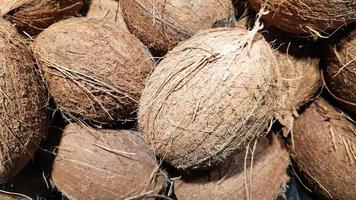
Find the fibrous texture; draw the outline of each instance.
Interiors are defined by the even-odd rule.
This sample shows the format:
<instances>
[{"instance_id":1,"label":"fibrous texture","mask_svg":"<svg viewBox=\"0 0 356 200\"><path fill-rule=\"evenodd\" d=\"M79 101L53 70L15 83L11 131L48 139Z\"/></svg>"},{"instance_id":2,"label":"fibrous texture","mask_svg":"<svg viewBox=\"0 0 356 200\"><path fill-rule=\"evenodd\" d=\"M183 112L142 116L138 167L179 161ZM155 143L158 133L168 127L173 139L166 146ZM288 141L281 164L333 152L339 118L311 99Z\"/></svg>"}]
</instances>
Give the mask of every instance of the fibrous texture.
<instances>
[{"instance_id":1,"label":"fibrous texture","mask_svg":"<svg viewBox=\"0 0 356 200\"><path fill-rule=\"evenodd\" d=\"M138 39L125 30L112 23L92 18L73 18L55 24L40 34L36 39L33 45L33 49L38 62L43 70L50 91L60 110L67 116L72 116L101 123L110 123L115 121L128 120L134 119L137 107L145 81L146 76L150 73L153 68L154 64L149 53Z\"/></svg>"}]
</instances>

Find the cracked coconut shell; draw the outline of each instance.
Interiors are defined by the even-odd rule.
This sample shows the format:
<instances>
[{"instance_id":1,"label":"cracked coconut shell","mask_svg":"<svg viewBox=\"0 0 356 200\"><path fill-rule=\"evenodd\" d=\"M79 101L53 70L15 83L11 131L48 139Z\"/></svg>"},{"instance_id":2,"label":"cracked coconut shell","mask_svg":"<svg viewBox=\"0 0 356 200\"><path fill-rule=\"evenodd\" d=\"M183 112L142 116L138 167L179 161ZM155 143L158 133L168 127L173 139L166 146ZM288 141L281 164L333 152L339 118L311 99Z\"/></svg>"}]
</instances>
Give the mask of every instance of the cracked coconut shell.
<instances>
[{"instance_id":1,"label":"cracked coconut shell","mask_svg":"<svg viewBox=\"0 0 356 200\"><path fill-rule=\"evenodd\" d=\"M356 136L355 134L356 126L347 116L335 108L331 106L328 102L321 98L319 98L303 113L296 119L293 130L294 134L293 140L295 144L291 148L293 158L299 168L300 173L307 179L307 186L328 199L346 200L355 199L356 197Z\"/></svg>"},{"instance_id":2,"label":"cracked coconut shell","mask_svg":"<svg viewBox=\"0 0 356 200\"><path fill-rule=\"evenodd\" d=\"M150 73L154 66L152 58L148 51L140 41L124 29L119 27L115 24L92 18L74 18L59 22L50 27L40 34L35 40L33 44L33 50L39 64L43 70L50 91L60 110L68 117L75 117L99 123L108 123L135 119L135 114L144 84L146 76Z\"/></svg>"},{"instance_id":3,"label":"cracked coconut shell","mask_svg":"<svg viewBox=\"0 0 356 200\"><path fill-rule=\"evenodd\" d=\"M28 50L24 40L18 34L11 24L0 18L0 112L0 183L5 182L18 173L32 158L43 138L46 136L49 125L48 113L46 107L48 98L45 89L44 84L38 75L38 71L35 67L33 58Z\"/></svg>"},{"instance_id":4,"label":"cracked coconut shell","mask_svg":"<svg viewBox=\"0 0 356 200\"><path fill-rule=\"evenodd\" d=\"M160 170L153 153L147 148L137 132L125 130L115 130L95 129L74 124L70 124L65 129L60 143L58 147L58 152L53 165L52 178L55 185L61 192L71 199L127 199L131 197L138 197L134 199L153 199L167 182L166 178Z\"/></svg>"}]
</instances>

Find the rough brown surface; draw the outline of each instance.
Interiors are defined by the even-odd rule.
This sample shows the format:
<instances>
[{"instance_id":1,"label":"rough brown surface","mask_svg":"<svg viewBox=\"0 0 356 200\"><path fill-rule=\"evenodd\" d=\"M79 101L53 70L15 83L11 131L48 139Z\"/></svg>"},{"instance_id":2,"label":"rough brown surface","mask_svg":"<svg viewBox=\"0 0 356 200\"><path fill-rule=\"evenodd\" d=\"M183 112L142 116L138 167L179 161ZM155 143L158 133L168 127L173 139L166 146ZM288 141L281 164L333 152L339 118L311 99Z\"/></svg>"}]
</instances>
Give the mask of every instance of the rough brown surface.
<instances>
[{"instance_id":1,"label":"rough brown surface","mask_svg":"<svg viewBox=\"0 0 356 200\"><path fill-rule=\"evenodd\" d=\"M272 50L262 36L240 29L221 28L207 30L196 35L170 51L157 67L148 80L140 102L139 117L139 125L146 141L159 156L176 167L181 169L207 167L223 161L250 141L260 135L268 126L275 108L278 89L278 72Z\"/></svg>"},{"instance_id":2,"label":"rough brown surface","mask_svg":"<svg viewBox=\"0 0 356 200\"><path fill-rule=\"evenodd\" d=\"M42 82L38 76L32 57L25 44L25 41L21 38L13 27L6 21L1 19L0 22L0 182L4 182L13 176L18 172L30 161L42 139L46 136L49 121L48 120L46 105L47 101L47 96Z\"/></svg>"},{"instance_id":3,"label":"rough brown surface","mask_svg":"<svg viewBox=\"0 0 356 200\"><path fill-rule=\"evenodd\" d=\"M16 195L12 194L0 193L0 199L3 200L27 200L29 199L18 195Z\"/></svg>"},{"instance_id":4,"label":"rough brown surface","mask_svg":"<svg viewBox=\"0 0 356 200\"><path fill-rule=\"evenodd\" d=\"M347 200L356 198L356 137L355 133L356 125L347 118L344 114L340 112L323 99L319 98L295 121L294 128L294 149L292 146L293 157L302 173L307 180L308 186L328 199Z\"/></svg>"},{"instance_id":5,"label":"rough brown surface","mask_svg":"<svg viewBox=\"0 0 356 200\"><path fill-rule=\"evenodd\" d=\"M105 22L101 20L90 18L74 18L59 22L42 32L36 39L33 45L34 52L40 66L44 70L49 89L60 110L69 117L72 116L90 120L101 123L106 123L114 121L129 120L134 118L134 112L136 111L146 77L154 67L154 64L149 53L138 39L125 30L117 26L113 23Z\"/></svg>"},{"instance_id":6,"label":"rough brown surface","mask_svg":"<svg viewBox=\"0 0 356 200\"><path fill-rule=\"evenodd\" d=\"M257 11L259 11L263 5L266 5L265 10L271 11L262 18L267 22L284 31L299 35L310 35L318 37L328 35L327 32L345 25L349 23L356 22L356 1L352 0L341 1L337 0L331 0L327 1L321 0L303 0L297 1L267 0L249 0L252 7Z\"/></svg>"},{"instance_id":7,"label":"rough brown surface","mask_svg":"<svg viewBox=\"0 0 356 200\"><path fill-rule=\"evenodd\" d=\"M331 46L330 49L329 55L327 59L327 67L324 73L324 76L327 89L331 95L337 100L347 113L351 115L356 116L356 30L352 30L346 37L341 40L335 45Z\"/></svg>"},{"instance_id":8,"label":"rough brown surface","mask_svg":"<svg viewBox=\"0 0 356 200\"><path fill-rule=\"evenodd\" d=\"M219 199L232 200L243 200L247 199L266 200L275 200L278 194L283 193L283 188L288 180L287 169L290 162L288 153L279 140L275 137L271 143L265 138L261 138L258 142L255 150L253 154L253 160L251 160L251 154L249 154L249 159L246 160L246 170L244 170L245 158L245 152L241 152L228 162L224 166L209 173L204 174L204 176L195 179L183 177L175 182L175 193L178 200L215 200Z\"/></svg>"},{"instance_id":9,"label":"rough brown surface","mask_svg":"<svg viewBox=\"0 0 356 200\"><path fill-rule=\"evenodd\" d=\"M229 17L233 17L232 0L193 0L195 1L187 0L121 0L120 2L122 5L124 17L130 30L146 45L155 52L159 54L163 54L174 47L180 42L189 38L199 30L207 29L212 27L220 22L229 21Z\"/></svg>"},{"instance_id":10,"label":"rough brown surface","mask_svg":"<svg viewBox=\"0 0 356 200\"><path fill-rule=\"evenodd\" d=\"M25 32L31 35L35 35L37 34L50 25L64 18L67 18L74 15L79 12L83 4L83 0L2 0L0 3L0 15L4 16L10 20L18 29L19 33Z\"/></svg>"},{"instance_id":11,"label":"rough brown surface","mask_svg":"<svg viewBox=\"0 0 356 200\"><path fill-rule=\"evenodd\" d=\"M80 126L75 124L70 124L64 131L62 139L58 148L58 153L53 166L52 179L57 188L72 200L81 199L125 199L136 196L145 199L153 199L158 192L166 182L165 176L160 171L154 155L148 150L137 132L122 130L112 130L94 129Z\"/></svg>"}]
</instances>

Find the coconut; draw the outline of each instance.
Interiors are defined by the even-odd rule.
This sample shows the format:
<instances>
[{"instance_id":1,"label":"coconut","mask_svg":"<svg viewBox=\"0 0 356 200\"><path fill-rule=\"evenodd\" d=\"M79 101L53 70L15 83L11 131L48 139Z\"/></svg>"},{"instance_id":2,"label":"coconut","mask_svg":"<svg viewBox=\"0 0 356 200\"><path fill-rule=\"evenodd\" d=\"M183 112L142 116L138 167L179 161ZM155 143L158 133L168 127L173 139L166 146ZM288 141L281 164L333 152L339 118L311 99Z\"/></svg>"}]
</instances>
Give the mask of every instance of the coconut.
<instances>
[{"instance_id":1,"label":"coconut","mask_svg":"<svg viewBox=\"0 0 356 200\"><path fill-rule=\"evenodd\" d=\"M350 118L345 115L335 108L331 106L328 102L321 98L319 98L302 114L296 120L294 126L294 144L291 148L293 154L293 158L302 174L307 179L306 184L311 188L328 199L348 200L356 198L356 172L355 168L356 164L356 138L355 134L356 126L354 122L350 121Z\"/></svg>"},{"instance_id":2,"label":"coconut","mask_svg":"<svg viewBox=\"0 0 356 200\"><path fill-rule=\"evenodd\" d=\"M354 29L344 38L334 45L331 46L327 60L327 67L324 73L324 77L326 85L326 89L330 92L331 96L335 98L342 108L351 115L356 116L356 30Z\"/></svg>"},{"instance_id":3,"label":"coconut","mask_svg":"<svg viewBox=\"0 0 356 200\"><path fill-rule=\"evenodd\" d=\"M124 120L131 120L135 119L135 114L144 84L146 76L150 73L154 66L151 56L142 43L127 31L117 26L116 24L92 18L74 18L59 22L48 28L37 37L33 45L33 50L39 64L43 70L50 91L59 108L66 116L89 120L100 123L106 123Z\"/></svg>"},{"instance_id":4,"label":"coconut","mask_svg":"<svg viewBox=\"0 0 356 200\"><path fill-rule=\"evenodd\" d=\"M284 31L300 36L309 35L319 37L323 37L333 30L350 23L356 22L356 1L328 1L314 0L292 1L268 0L270 1L260 0L249 0L251 7L258 11L262 8L270 12L262 17L268 23Z\"/></svg>"},{"instance_id":5,"label":"coconut","mask_svg":"<svg viewBox=\"0 0 356 200\"><path fill-rule=\"evenodd\" d=\"M207 29L222 22L231 21L234 17L234 12L231 0L210 0L200 1L182 0L184 1L168 0L163 1L159 0L146 1L148 0L121 0L124 16L129 29L148 47L158 54L163 54L174 47L180 42L189 38L199 30Z\"/></svg>"},{"instance_id":6,"label":"coconut","mask_svg":"<svg viewBox=\"0 0 356 200\"><path fill-rule=\"evenodd\" d=\"M264 132L272 119L272 114L276 110L277 94L279 90L277 63L270 47L260 34L240 29L224 28L216 28L207 30L197 34L168 53L151 75L143 92L138 117L140 129L146 141L156 154L174 166L181 169L209 167L224 161L231 155Z\"/></svg>"},{"instance_id":7,"label":"coconut","mask_svg":"<svg viewBox=\"0 0 356 200\"><path fill-rule=\"evenodd\" d=\"M222 167L207 173L204 173L204 176L193 179L190 177L184 177L174 182L175 188L175 194L179 200L192 199L198 200L217 199L229 199L233 200L254 199L258 199L275 200L277 196L283 192L283 188L288 180L287 169L289 163L289 155L286 149L282 147L281 142L275 137L271 142L266 138L260 138L255 149L251 147L253 151L252 156L254 157L249 156L249 160L245 159L246 154L244 151L237 154L228 162Z\"/></svg>"},{"instance_id":8,"label":"coconut","mask_svg":"<svg viewBox=\"0 0 356 200\"><path fill-rule=\"evenodd\" d=\"M67 17L72 16L79 12L83 4L83 0L4 0L0 2L0 15L8 19L16 26L20 33L26 32L28 34L32 35L36 35L44 29L55 22Z\"/></svg>"},{"instance_id":9,"label":"coconut","mask_svg":"<svg viewBox=\"0 0 356 200\"><path fill-rule=\"evenodd\" d=\"M57 155L53 165L52 178L55 185L61 192L71 199L154 199L166 181L164 174L160 170L153 153L148 150L137 132L122 130L116 130L94 129L80 126L76 124L70 124L65 129L59 146Z\"/></svg>"},{"instance_id":10,"label":"coconut","mask_svg":"<svg viewBox=\"0 0 356 200\"><path fill-rule=\"evenodd\" d=\"M16 174L30 161L42 139L46 136L47 130L49 123L46 106L47 100L47 96L41 80L35 67L33 59L25 44L24 39L20 37L12 25L4 20L0 20L0 111L0 182L4 182Z\"/></svg>"}]
</instances>

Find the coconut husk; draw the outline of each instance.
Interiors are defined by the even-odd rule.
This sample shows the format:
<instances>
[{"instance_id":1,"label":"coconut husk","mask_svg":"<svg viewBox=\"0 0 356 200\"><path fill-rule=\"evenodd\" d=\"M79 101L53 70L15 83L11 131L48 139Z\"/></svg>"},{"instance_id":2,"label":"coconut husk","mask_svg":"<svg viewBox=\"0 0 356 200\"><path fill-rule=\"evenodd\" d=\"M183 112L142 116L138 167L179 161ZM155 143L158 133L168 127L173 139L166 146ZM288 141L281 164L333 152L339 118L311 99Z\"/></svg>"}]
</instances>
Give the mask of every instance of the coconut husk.
<instances>
[{"instance_id":1,"label":"coconut husk","mask_svg":"<svg viewBox=\"0 0 356 200\"><path fill-rule=\"evenodd\" d=\"M229 20L233 25L234 12L231 0L214 0L196 1L184 0L180 1L170 0L163 1L159 0L148 1L144 0L121 0L120 2L122 6L125 20L131 32L137 36L140 40L154 52L159 55L163 55L174 47L180 42L189 38L200 30L207 29L220 24L229 24Z\"/></svg>"},{"instance_id":2,"label":"coconut husk","mask_svg":"<svg viewBox=\"0 0 356 200\"><path fill-rule=\"evenodd\" d=\"M9 19L17 28L19 32L31 35L36 35L49 26L54 23L64 18L67 18L74 15L79 12L83 4L83 0L4 0L0 2L0 15L4 17Z\"/></svg>"},{"instance_id":3,"label":"coconut husk","mask_svg":"<svg viewBox=\"0 0 356 200\"><path fill-rule=\"evenodd\" d=\"M122 130L114 130L94 129L74 124L70 124L65 129L59 146L57 155L53 165L52 178L54 183L58 189L68 197L74 199L154 199L162 188L166 183L166 177L160 170L153 153L147 149L137 132Z\"/></svg>"},{"instance_id":4,"label":"coconut husk","mask_svg":"<svg viewBox=\"0 0 356 200\"><path fill-rule=\"evenodd\" d=\"M356 146L356 137L355 133L356 127L355 123L348 117L335 108L331 106L328 102L321 98L319 98L302 114L296 119L293 131L294 135L293 140L293 145L291 145L291 151L293 154L293 158L302 174L308 180L304 183L314 191L329 199L348 200L356 198Z\"/></svg>"},{"instance_id":5,"label":"coconut husk","mask_svg":"<svg viewBox=\"0 0 356 200\"><path fill-rule=\"evenodd\" d=\"M118 121L135 120L135 114L144 84L146 76L150 73L154 66L151 56L142 43L127 31L117 26L116 24L92 18L74 18L59 22L47 29L38 36L33 44L33 50L39 64L43 70L50 91L60 110L69 118L76 118L93 121L99 123L110 123Z\"/></svg>"},{"instance_id":6,"label":"coconut husk","mask_svg":"<svg viewBox=\"0 0 356 200\"><path fill-rule=\"evenodd\" d=\"M194 179L187 177L183 177L174 182L175 188L175 194L179 200L187 200L191 199L200 200L218 199L235 200L256 199L275 200L278 195L282 193L287 181L288 181L287 168L289 164L289 154L278 139L274 137L271 142L265 138L260 138L255 149L251 146L249 150L253 151L249 155L249 159L246 159L246 152L241 152L236 155L222 167L208 173L204 173L204 176ZM250 155L252 153L253 159Z\"/></svg>"},{"instance_id":7,"label":"coconut husk","mask_svg":"<svg viewBox=\"0 0 356 200\"><path fill-rule=\"evenodd\" d=\"M276 66L277 64L271 48L261 35L256 34L256 30L250 31L239 29L221 28L203 31L170 51L157 67L149 78L141 99L138 119L140 128L146 141L156 153L160 157L174 166L181 169L198 168L206 168L225 161L231 155L262 134L272 120L272 113L277 109L275 105L279 86L279 74Z\"/></svg>"},{"instance_id":8,"label":"coconut husk","mask_svg":"<svg viewBox=\"0 0 356 200\"><path fill-rule=\"evenodd\" d=\"M23 38L21 38L11 24L1 19L0 24L0 112L0 183L5 182L20 171L31 159L43 138L46 136L49 123L48 115L46 107L48 98L42 81L39 76L32 57L27 47Z\"/></svg>"}]
</instances>

